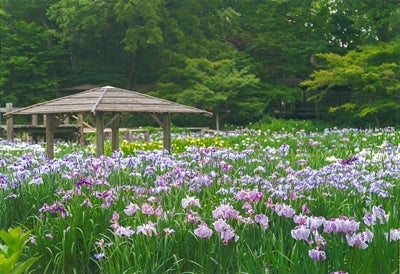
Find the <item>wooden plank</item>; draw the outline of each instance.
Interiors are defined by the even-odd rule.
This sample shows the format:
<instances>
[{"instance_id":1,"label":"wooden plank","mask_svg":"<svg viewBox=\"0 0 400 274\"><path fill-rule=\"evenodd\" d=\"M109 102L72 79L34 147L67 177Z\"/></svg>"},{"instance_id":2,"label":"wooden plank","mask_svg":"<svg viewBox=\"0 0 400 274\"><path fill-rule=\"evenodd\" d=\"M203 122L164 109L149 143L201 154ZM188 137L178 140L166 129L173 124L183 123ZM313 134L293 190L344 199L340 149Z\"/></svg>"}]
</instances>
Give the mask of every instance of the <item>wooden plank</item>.
<instances>
[{"instance_id":1,"label":"wooden plank","mask_svg":"<svg viewBox=\"0 0 400 274\"><path fill-rule=\"evenodd\" d=\"M8 112L7 108L5 107L0 107L0 114L6 114L4 113ZM22 108L19 107L15 107L13 106L12 110L17 110Z\"/></svg>"},{"instance_id":2,"label":"wooden plank","mask_svg":"<svg viewBox=\"0 0 400 274\"><path fill-rule=\"evenodd\" d=\"M56 104L48 104L37 107L34 108L39 109L43 109L45 108L50 109L54 109L67 108L75 107L78 108L82 108L89 109L89 110L93 107L94 103L95 102L89 102L91 103L85 102L78 102L68 101L70 102L66 102L65 104L60 102Z\"/></svg>"},{"instance_id":3,"label":"wooden plank","mask_svg":"<svg viewBox=\"0 0 400 274\"><path fill-rule=\"evenodd\" d=\"M24 131L24 130L28 131L32 131L37 130L42 131L47 127L44 125L14 125L14 130L17 131ZM69 130L77 130L79 127L79 125L71 124L67 125L60 125L55 129L58 130L64 130L62 129Z\"/></svg>"},{"instance_id":4,"label":"wooden plank","mask_svg":"<svg viewBox=\"0 0 400 274\"><path fill-rule=\"evenodd\" d=\"M211 113L208 112L190 108L178 106L162 105L138 105L134 106L125 104L118 104L118 112L137 113L141 112L144 113L197 113L207 115ZM102 104L98 106L97 110L107 112L115 112L116 105Z\"/></svg>"},{"instance_id":5,"label":"wooden plank","mask_svg":"<svg viewBox=\"0 0 400 274\"><path fill-rule=\"evenodd\" d=\"M73 115L72 117L78 120L78 124L81 125L83 125L94 130L95 132L95 127L92 126L84 121L83 120L83 116L84 115L80 114L77 116Z\"/></svg>"},{"instance_id":6,"label":"wooden plank","mask_svg":"<svg viewBox=\"0 0 400 274\"><path fill-rule=\"evenodd\" d=\"M129 104L137 105L135 104L142 105L152 104L157 105L176 105L173 102L161 101L155 99L147 98L140 98L122 97L112 97L108 98L104 98L104 100L100 103L103 104L114 104L118 103Z\"/></svg>"},{"instance_id":7,"label":"wooden plank","mask_svg":"<svg viewBox=\"0 0 400 274\"><path fill-rule=\"evenodd\" d=\"M91 98L95 97L98 98L104 91L101 89L94 89L92 90L75 94L64 97L64 98L68 97L69 98L83 97L87 98Z\"/></svg>"},{"instance_id":8,"label":"wooden plank","mask_svg":"<svg viewBox=\"0 0 400 274\"><path fill-rule=\"evenodd\" d=\"M119 128L119 132L130 133L140 133L149 134L149 130L145 129L137 128ZM84 133L96 133L96 129L88 128L84 128ZM110 128L104 128L104 133L111 133L112 131L112 129Z\"/></svg>"},{"instance_id":9,"label":"wooden plank","mask_svg":"<svg viewBox=\"0 0 400 274\"><path fill-rule=\"evenodd\" d=\"M60 113L80 113L89 112L91 108L91 106L76 106L70 105L72 106L54 107L50 107L42 106L24 110L18 113L19 114L25 114L29 115L34 114L44 114L51 113L55 114Z\"/></svg>"}]
</instances>

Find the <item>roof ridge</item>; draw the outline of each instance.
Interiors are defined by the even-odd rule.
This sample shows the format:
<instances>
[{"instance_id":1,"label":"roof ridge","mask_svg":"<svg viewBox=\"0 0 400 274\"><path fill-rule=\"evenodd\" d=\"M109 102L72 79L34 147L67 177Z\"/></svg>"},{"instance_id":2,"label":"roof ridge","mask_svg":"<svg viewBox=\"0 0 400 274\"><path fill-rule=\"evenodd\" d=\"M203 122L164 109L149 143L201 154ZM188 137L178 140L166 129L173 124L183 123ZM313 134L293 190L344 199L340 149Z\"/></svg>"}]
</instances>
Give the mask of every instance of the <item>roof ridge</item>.
<instances>
[{"instance_id":1,"label":"roof ridge","mask_svg":"<svg viewBox=\"0 0 400 274\"><path fill-rule=\"evenodd\" d=\"M110 86L107 86L103 87L104 90L102 94L98 99L97 101L92 108L91 111L92 112L94 113L95 112L98 105L99 105L108 89L110 88Z\"/></svg>"}]
</instances>

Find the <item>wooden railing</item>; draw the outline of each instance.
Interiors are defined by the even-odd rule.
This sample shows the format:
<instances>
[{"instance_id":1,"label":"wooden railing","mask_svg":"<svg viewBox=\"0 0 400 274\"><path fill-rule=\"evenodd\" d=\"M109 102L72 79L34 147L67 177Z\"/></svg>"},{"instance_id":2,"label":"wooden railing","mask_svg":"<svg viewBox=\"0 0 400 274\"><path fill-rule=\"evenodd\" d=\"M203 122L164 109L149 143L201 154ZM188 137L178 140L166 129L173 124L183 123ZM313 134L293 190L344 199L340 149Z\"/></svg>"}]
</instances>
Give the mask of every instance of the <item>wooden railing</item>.
<instances>
[{"instance_id":1,"label":"wooden railing","mask_svg":"<svg viewBox=\"0 0 400 274\"><path fill-rule=\"evenodd\" d=\"M12 103L7 103L5 108L0 108L0 114L1 118L0 123L0 136L6 137L8 141L9 140L13 140L17 134L22 133L26 136L30 136L33 142L38 142L39 138L43 137L43 140L46 134L46 115L43 115L40 120L44 123L39 123L39 116L36 114L31 115L31 124L21 124L15 125L13 115L9 115L5 116L4 114L21 108L13 107ZM60 139L68 140L70 141L80 139L80 143L84 143L84 137L79 133L83 132L83 124L78 122L77 124L69 124L69 116L62 120L59 125L54 132L54 137ZM4 126L3 121L5 120L6 124Z\"/></svg>"},{"instance_id":2,"label":"wooden railing","mask_svg":"<svg viewBox=\"0 0 400 274\"><path fill-rule=\"evenodd\" d=\"M37 143L40 138L45 138L46 134L46 115L39 117L35 114L31 116L31 124L18 125L14 124L13 116L11 115L5 118L4 114L20 108L13 108L12 103L7 103L5 108L0 108L0 136L5 137L9 140L13 140L18 133L28 134L31 137L33 142ZM54 131L54 138L71 141L79 140L79 144L84 145L86 141L85 134L92 133L96 133L96 128L84 121L82 113L78 115L74 115L63 117ZM140 133L138 134L143 134L145 142L150 140L149 132L147 129L135 128L119 128L119 132L125 133L126 135ZM109 134L111 131L110 127L104 129L104 134ZM74 123L70 123L70 118L77 121ZM5 126L3 123L4 119L6 122ZM40 124L38 118L40 118Z\"/></svg>"}]
</instances>

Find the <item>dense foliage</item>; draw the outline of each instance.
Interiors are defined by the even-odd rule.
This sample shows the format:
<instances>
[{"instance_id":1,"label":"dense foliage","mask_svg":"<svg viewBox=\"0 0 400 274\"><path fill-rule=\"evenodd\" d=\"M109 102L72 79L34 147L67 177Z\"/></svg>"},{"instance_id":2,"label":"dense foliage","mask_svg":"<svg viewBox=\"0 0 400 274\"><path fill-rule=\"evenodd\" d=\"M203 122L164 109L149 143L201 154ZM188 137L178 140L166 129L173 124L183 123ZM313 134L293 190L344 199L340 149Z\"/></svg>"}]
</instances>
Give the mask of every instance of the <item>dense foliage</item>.
<instances>
[{"instance_id":1,"label":"dense foliage","mask_svg":"<svg viewBox=\"0 0 400 274\"><path fill-rule=\"evenodd\" d=\"M398 114L400 107L400 63L395 61L400 59L400 44L398 41L377 46L364 46L356 50L349 51L346 55L342 56L330 53L316 55L324 60L326 64L321 65L321 69L311 74L311 80L303 81L302 85L307 86L308 91L314 92L314 96L309 99L321 100L326 92L335 88L342 87L346 87L350 89L352 93L352 97L349 101L335 107L331 107L332 112L340 110L350 111L354 112L356 117L374 116L376 126L380 126L381 121L386 119L386 123L394 123L399 120L400 116Z\"/></svg>"},{"instance_id":2,"label":"dense foliage","mask_svg":"<svg viewBox=\"0 0 400 274\"><path fill-rule=\"evenodd\" d=\"M355 118L366 123L378 121L382 125L398 122L398 118L390 119L389 109L398 109L399 99L399 48L394 46L400 34L400 3L395 0L374 1L314 0L293 1L289 0L244 1L218 0L147 0L96 0L0 0L1 44L0 105L11 102L19 106L23 106L63 95L62 88L83 84L110 85L125 88L146 91L151 88L153 94L164 98L187 103L212 110L216 115L216 123L243 125L272 113L276 102L289 105L313 107L313 103L306 102L309 94L297 84L310 78L318 82L313 84L313 90L326 89L326 85L320 83L329 81L331 89L341 88L367 99L345 106L329 100L329 107L355 111ZM368 79L353 82L354 63L342 62L339 66L345 74L353 75L343 82L343 75L335 76L324 74L325 68L319 60L329 56L339 59L355 58L356 65L364 69ZM383 80L378 92L389 97L367 101L378 84L376 77ZM357 54L361 46L364 56ZM329 68L334 70L334 63L330 62ZM195 100L188 99L195 93Z\"/></svg>"},{"instance_id":3,"label":"dense foliage","mask_svg":"<svg viewBox=\"0 0 400 274\"><path fill-rule=\"evenodd\" d=\"M171 154L156 148L160 136L155 133L151 134L152 142L144 142L131 136L123 142L120 151L98 158L94 157L92 147L83 149L71 144L59 143L56 152L58 159L47 160L43 146L2 142L0 148L0 231L16 231L9 227L21 226L32 233L21 241L26 244L22 257L13 261L29 262L37 260L30 268L29 273L322 273L398 273L400 260L400 221L398 198L400 194L400 133L393 128L367 130L331 128L319 131L297 130L307 125L299 123L292 126L281 124L279 130L236 130L217 135L179 133L174 136L174 150ZM16 245L6 239L5 244L17 250Z\"/></svg>"}]
</instances>

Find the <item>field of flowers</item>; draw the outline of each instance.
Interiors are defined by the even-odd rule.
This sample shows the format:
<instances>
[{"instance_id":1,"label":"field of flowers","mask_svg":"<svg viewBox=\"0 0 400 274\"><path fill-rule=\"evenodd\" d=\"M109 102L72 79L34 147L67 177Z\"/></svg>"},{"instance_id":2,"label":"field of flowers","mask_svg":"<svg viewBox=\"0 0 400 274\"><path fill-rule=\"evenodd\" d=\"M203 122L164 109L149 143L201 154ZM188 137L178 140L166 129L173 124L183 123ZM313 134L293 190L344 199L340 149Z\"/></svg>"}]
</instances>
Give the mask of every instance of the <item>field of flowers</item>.
<instances>
[{"instance_id":1,"label":"field of flowers","mask_svg":"<svg viewBox=\"0 0 400 274\"><path fill-rule=\"evenodd\" d=\"M0 152L0 227L5 233L9 228L20 227L29 234L19 262L37 257L27 273L400 273L400 132L392 128L363 130L334 128L320 131L239 129L217 135L187 134L173 136L173 149L170 154L160 149L161 143L156 137L149 143L136 140L124 140L118 153L107 150L110 155L96 158L93 153L93 147L80 148L73 144L59 143L56 150L56 159L47 160L43 146L1 141ZM0 239L0 264L7 255L7 249Z\"/></svg>"}]
</instances>

